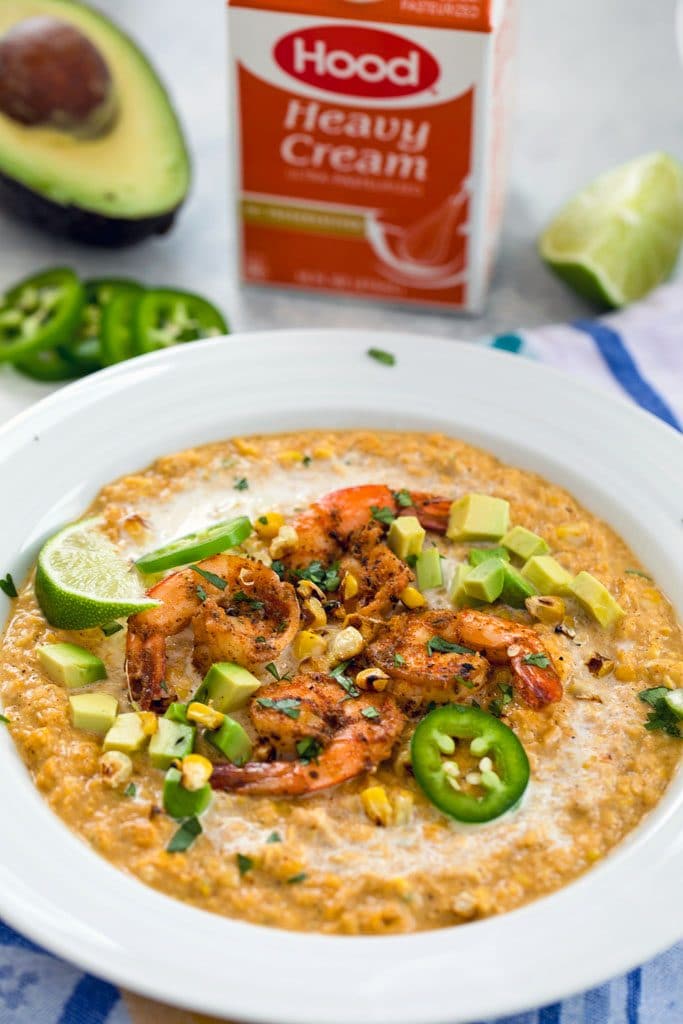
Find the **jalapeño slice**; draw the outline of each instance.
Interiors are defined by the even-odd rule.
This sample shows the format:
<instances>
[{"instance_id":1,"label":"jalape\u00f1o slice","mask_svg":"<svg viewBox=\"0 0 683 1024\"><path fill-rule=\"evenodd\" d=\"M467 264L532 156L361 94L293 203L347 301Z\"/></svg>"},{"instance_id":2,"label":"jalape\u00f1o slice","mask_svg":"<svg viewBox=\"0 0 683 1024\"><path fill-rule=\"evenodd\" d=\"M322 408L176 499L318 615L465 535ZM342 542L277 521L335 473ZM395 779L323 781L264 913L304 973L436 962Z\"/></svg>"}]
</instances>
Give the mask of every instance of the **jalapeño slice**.
<instances>
[{"instance_id":1,"label":"jalape\u00f1o slice","mask_svg":"<svg viewBox=\"0 0 683 1024\"><path fill-rule=\"evenodd\" d=\"M136 354L150 353L176 344L228 334L228 326L223 316L216 307L201 297L192 293L168 289L157 289L146 292L135 310L135 332Z\"/></svg>"},{"instance_id":2,"label":"jalape\u00f1o slice","mask_svg":"<svg viewBox=\"0 0 683 1024\"><path fill-rule=\"evenodd\" d=\"M144 573L154 573L204 559L239 545L250 536L253 528L250 521L245 515L232 520L220 522L204 530L185 535L143 556L136 561L137 568Z\"/></svg>"},{"instance_id":3,"label":"jalape\u00f1o slice","mask_svg":"<svg viewBox=\"0 0 683 1024\"><path fill-rule=\"evenodd\" d=\"M67 268L53 268L32 276L20 282L0 298L0 361L20 361L30 353L45 349L51 349L69 340L77 329L84 302L84 290L75 273Z\"/></svg>"},{"instance_id":4,"label":"jalape\u00f1o slice","mask_svg":"<svg viewBox=\"0 0 683 1024\"><path fill-rule=\"evenodd\" d=\"M416 780L428 799L442 812L459 821L469 823L484 823L499 817L519 801L528 785L530 769L526 752L514 732L497 718L479 709L469 706L450 704L432 710L417 726L411 742L412 765ZM467 776L460 778L457 762L457 741L467 741L478 759L486 757L492 761L491 770L476 772L480 781L473 785L466 782Z\"/></svg>"}]
</instances>

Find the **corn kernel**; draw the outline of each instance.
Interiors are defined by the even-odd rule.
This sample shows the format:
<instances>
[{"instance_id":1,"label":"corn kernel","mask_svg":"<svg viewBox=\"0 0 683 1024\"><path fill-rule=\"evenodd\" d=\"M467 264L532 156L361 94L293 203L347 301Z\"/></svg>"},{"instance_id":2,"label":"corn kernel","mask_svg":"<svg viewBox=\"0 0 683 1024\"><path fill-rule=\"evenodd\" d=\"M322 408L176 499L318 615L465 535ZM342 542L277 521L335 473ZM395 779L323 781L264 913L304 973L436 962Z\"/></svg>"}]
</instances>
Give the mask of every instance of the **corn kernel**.
<instances>
[{"instance_id":1,"label":"corn kernel","mask_svg":"<svg viewBox=\"0 0 683 1024\"><path fill-rule=\"evenodd\" d=\"M117 750L112 750L103 754L99 759L100 771L104 782L113 788L116 788L129 780L132 774L133 768L133 764L131 758L126 754Z\"/></svg>"},{"instance_id":2,"label":"corn kernel","mask_svg":"<svg viewBox=\"0 0 683 1024\"><path fill-rule=\"evenodd\" d=\"M303 452L296 450L287 450L282 452L278 456L279 460L284 463L291 463L302 462L305 456Z\"/></svg>"},{"instance_id":3,"label":"corn kernel","mask_svg":"<svg viewBox=\"0 0 683 1024\"><path fill-rule=\"evenodd\" d=\"M356 576L351 573L347 572L344 576L342 584L342 590L343 600L346 601L350 600L359 594L359 582Z\"/></svg>"},{"instance_id":4,"label":"corn kernel","mask_svg":"<svg viewBox=\"0 0 683 1024\"><path fill-rule=\"evenodd\" d=\"M411 820L413 812L414 800L412 793L406 789L401 789L393 796L393 823L399 826L408 824Z\"/></svg>"},{"instance_id":5,"label":"corn kernel","mask_svg":"<svg viewBox=\"0 0 683 1024\"><path fill-rule=\"evenodd\" d=\"M364 639L360 631L353 626L349 626L339 631L333 638L330 648L330 654L333 665L354 657L362 651L365 645Z\"/></svg>"},{"instance_id":6,"label":"corn kernel","mask_svg":"<svg viewBox=\"0 0 683 1024\"><path fill-rule=\"evenodd\" d=\"M407 608L414 609L425 606L427 602L425 598L416 587L409 585L400 593L400 599Z\"/></svg>"},{"instance_id":7,"label":"corn kernel","mask_svg":"<svg viewBox=\"0 0 683 1024\"><path fill-rule=\"evenodd\" d=\"M300 661L321 656L324 652L326 648L326 641L324 638L310 630L302 630L296 636L293 643L293 648L295 655Z\"/></svg>"},{"instance_id":8,"label":"corn kernel","mask_svg":"<svg viewBox=\"0 0 683 1024\"><path fill-rule=\"evenodd\" d=\"M393 810L385 789L382 785L376 785L368 788L362 791L360 795L364 810L367 816L375 825L385 827L391 824L393 816Z\"/></svg>"},{"instance_id":9,"label":"corn kernel","mask_svg":"<svg viewBox=\"0 0 683 1024\"><path fill-rule=\"evenodd\" d=\"M561 539L570 539L583 537L586 533L587 529L587 525L584 521L579 523L562 525L557 527L556 532L557 537Z\"/></svg>"},{"instance_id":10,"label":"corn kernel","mask_svg":"<svg viewBox=\"0 0 683 1024\"><path fill-rule=\"evenodd\" d=\"M313 453L313 457L321 459L329 459L333 457L335 453L334 449L328 445L321 445L314 448Z\"/></svg>"},{"instance_id":11,"label":"corn kernel","mask_svg":"<svg viewBox=\"0 0 683 1024\"><path fill-rule=\"evenodd\" d=\"M306 610L311 618L311 629L323 629L327 624L327 615L319 598L315 597L310 597L305 601L304 606Z\"/></svg>"},{"instance_id":12,"label":"corn kernel","mask_svg":"<svg viewBox=\"0 0 683 1024\"><path fill-rule=\"evenodd\" d=\"M553 625L560 623L563 619L565 614L565 603L561 598L553 596L534 596L527 598L525 603L527 609L532 616L544 624Z\"/></svg>"},{"instance_id":13,"label":"corn kernel","mask_svg":"<svg viewBox=\"0 0 683 1024\"><path fill-rule=\"evenodd\" d=\"M259 454L259 450L258 447L244 439L240 438L236 438L233 442L234 446L241 455L248 456L255 456Z\"/></svg>"},{"instance_id":14,"label":"corn kernel","mask_svg":"<svg viewBox=\"0 0 683 1024\"><path fill-rule=\"evenodd\" d=\"M143 730L145 736L151 736L156 733L158 726L158 721L157 716L152 712L145 711L141 712L137 712L141 721Z\"/></svg>"},{"instance_id":15,"label":"corn kernel","mask_svg":"<svg viewBox=\"0 0 683 1024\"><path fill-rule=\"evenodd\" d=\"M181 766L181 785L186 789L192 792L199 791L209 780L213 771L213 766L210 760L201 755L195 754L191 754L182 759Z\"/></svg>"},{"instance_id":16,"label":"corn kernel","mask_svg":"<svg viewBox=\"0 0 683 1024\"><path fill-rule=\"evenodd\" d=\"M192 721L208 729L214 730L220 727L225 717L222 713L211 707L200 702L191 702L187 709L187 716L188 720Z\"/></svg>"},{"instance_id":17,"label":"corn kernel","mask_svg":"<svg viewBox=\"0 0 683 1024\"><path fill-rule=\"evenodd\" d=\"M262 540L273 540L278 534L285 521L284 516L276 512L270 512L257 517L253 525L256 533Z\"/></svg>"},{"instance_id":18,"label":"corn kernel","mask_svg":"<svg viewBox=\"0 0 683 1024\"><path fill-rule=\"evenodd\" d=\"M620 681L631 682L636 679L636 672L634 667L630 664L622 663L615 668L614 673L615 678Z\"/></svg>"},{"instance_id":19,"label":"corn kernel","mask_svg":"<svg viewBox=\"0 0 683 1024\"><path fill-rule=\"evenodd\" d=\"M376 692L382 692L387 688L389 676L382 670L375 667L369 667L357 673L355 679L357 686L364 690L368 690Z\"/></svg>"},{"instance_id":20,"label":"corn kernel","mask_svg":"<svg viewBox=\"0 0 683 1024\"><path fill-rule=\"evenodd\" d=\"M280 529L270 545L269 552L273 559L277 559L295 550L298 544L298 535L295 529L285 523Z\"/></svg>"}]
</instances>

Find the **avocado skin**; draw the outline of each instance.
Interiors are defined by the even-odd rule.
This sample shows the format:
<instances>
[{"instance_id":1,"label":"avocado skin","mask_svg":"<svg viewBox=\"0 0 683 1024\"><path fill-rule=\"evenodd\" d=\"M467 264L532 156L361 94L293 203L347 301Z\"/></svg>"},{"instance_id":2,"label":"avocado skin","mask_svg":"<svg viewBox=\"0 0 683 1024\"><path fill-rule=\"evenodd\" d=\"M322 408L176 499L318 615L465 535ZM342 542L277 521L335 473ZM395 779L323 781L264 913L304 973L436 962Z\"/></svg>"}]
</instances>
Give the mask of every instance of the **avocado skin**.
<instances>
[{"instance_id":1,"label":"avocado skin","mask_svg":"<svg viewBox=\"0 0 683 1024\"><path fill-rule=\"evenodd\" d=\"M74 206L55 203L0 172L0 205L14 217L27 221L50 233L92 246L119 248L134 244L156 234L165 234L172 228L177 214L182 204L169 211L156 215L134 219L109 217Z\"/></svg>"}]
</instances>

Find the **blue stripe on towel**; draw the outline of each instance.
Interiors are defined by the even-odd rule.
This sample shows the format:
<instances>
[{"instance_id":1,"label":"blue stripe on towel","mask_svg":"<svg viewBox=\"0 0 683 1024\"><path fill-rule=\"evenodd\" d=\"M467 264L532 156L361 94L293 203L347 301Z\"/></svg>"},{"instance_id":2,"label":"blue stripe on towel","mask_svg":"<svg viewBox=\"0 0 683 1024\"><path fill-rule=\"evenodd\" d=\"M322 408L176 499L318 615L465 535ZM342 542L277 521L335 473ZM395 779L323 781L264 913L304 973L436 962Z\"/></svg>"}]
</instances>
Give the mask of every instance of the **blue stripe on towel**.
<instances>
[{"instance_id":1,"label":"blue stripe on towel","mask_svg":"<svg viewBox=\"0 0 683 1024\"><path fill-rule=\"evenodd\" d=\"M109 983L99 980L89 975L84 975L75 986L62 1011L58 1024L104 1024L111 1011L120 998L118 990Z\"/></svg>"},{"instance_id":2,"label":"blue stripe on towel","mask_svg":"<svg viewBox=\"0 0 683 1024\"><path fill-rule=\"evenodd\" d=\"M0 920L0 946L9 946L24 949L33 952L40 953L45 952L39 947L13 930Z\"/></svg>"},{"instance_id":3,"label":"blue stripe on towel","mask_svg":"<svg viewBox=\"0 0 683 1024\"><path fill-rule=\"evenodd\" d=\"M560 1024L562 1008L561 1004L557 1003L545 1007L539 1010L538 1019L538 1024Z\"/></svg>"},{"instance_id":4,"label":"blue stripe on towel","mask_svg":"<svg viewBox=\"0 0 683 1024\"><path fill-rule=\"evenodd\" d=\"M642 973L641 968L637 968L629 973L627 977L627 996L626 1011L628 1024L639 1024L640 1018L640 1008L642 984Z\"/></svg>"},{"instance_id":5,"label":"blue stripe on towel","mask_svg":"<svg viewBox=\"0 0 683 1024\"><path fill-rule=\"evenodd\" d=\"M615 378L622 387L639 405L679 431L683 430L674 413L659 393L641 374L635 361L617 332L600 322L591 320L577 320L572 323L573 327L589 335L595 343L603 359Z\"/></svg>"}]
</instances>

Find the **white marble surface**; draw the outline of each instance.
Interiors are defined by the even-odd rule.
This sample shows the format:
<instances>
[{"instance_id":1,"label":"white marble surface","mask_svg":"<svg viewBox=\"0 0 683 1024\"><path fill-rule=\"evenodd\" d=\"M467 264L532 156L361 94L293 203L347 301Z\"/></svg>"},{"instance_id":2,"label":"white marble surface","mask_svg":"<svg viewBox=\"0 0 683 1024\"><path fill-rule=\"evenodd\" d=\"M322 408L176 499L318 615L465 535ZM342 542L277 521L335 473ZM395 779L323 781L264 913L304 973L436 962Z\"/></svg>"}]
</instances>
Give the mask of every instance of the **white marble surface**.
<instances>
[{"instance_id":1,"label":"white marble surface","mask_svg":"<svg viewBox=\"0 0 683 1024\"><path fill-rule=\"evenodd\" d=\"M173 233L121 252L88 249L51 239L0 214L0 288L43 265L69 263L85 274L131 274L151 283L175 284L204 292L226 308L234 330L292 326L364 326L470 339L492 332L584 315L588 309L545 270L536 256L535 238L550 215L565 198L601 170L643 152L661 148L683 157L683 77L674 39L674 0L551 0L522 0L519 88L509 191L501 251L486 312L473 319L398 310L339 298L332 300L269 290L241 288L236 281L234 231L231 220L227 142L225 24L222 0L100 0L100 5L119 20L149 51L169 84L189 136L195 167L194 189ZM49 389L23 380L7 368L0 368L0 414L2 418Z\"/></svg>"}]
</instances>

